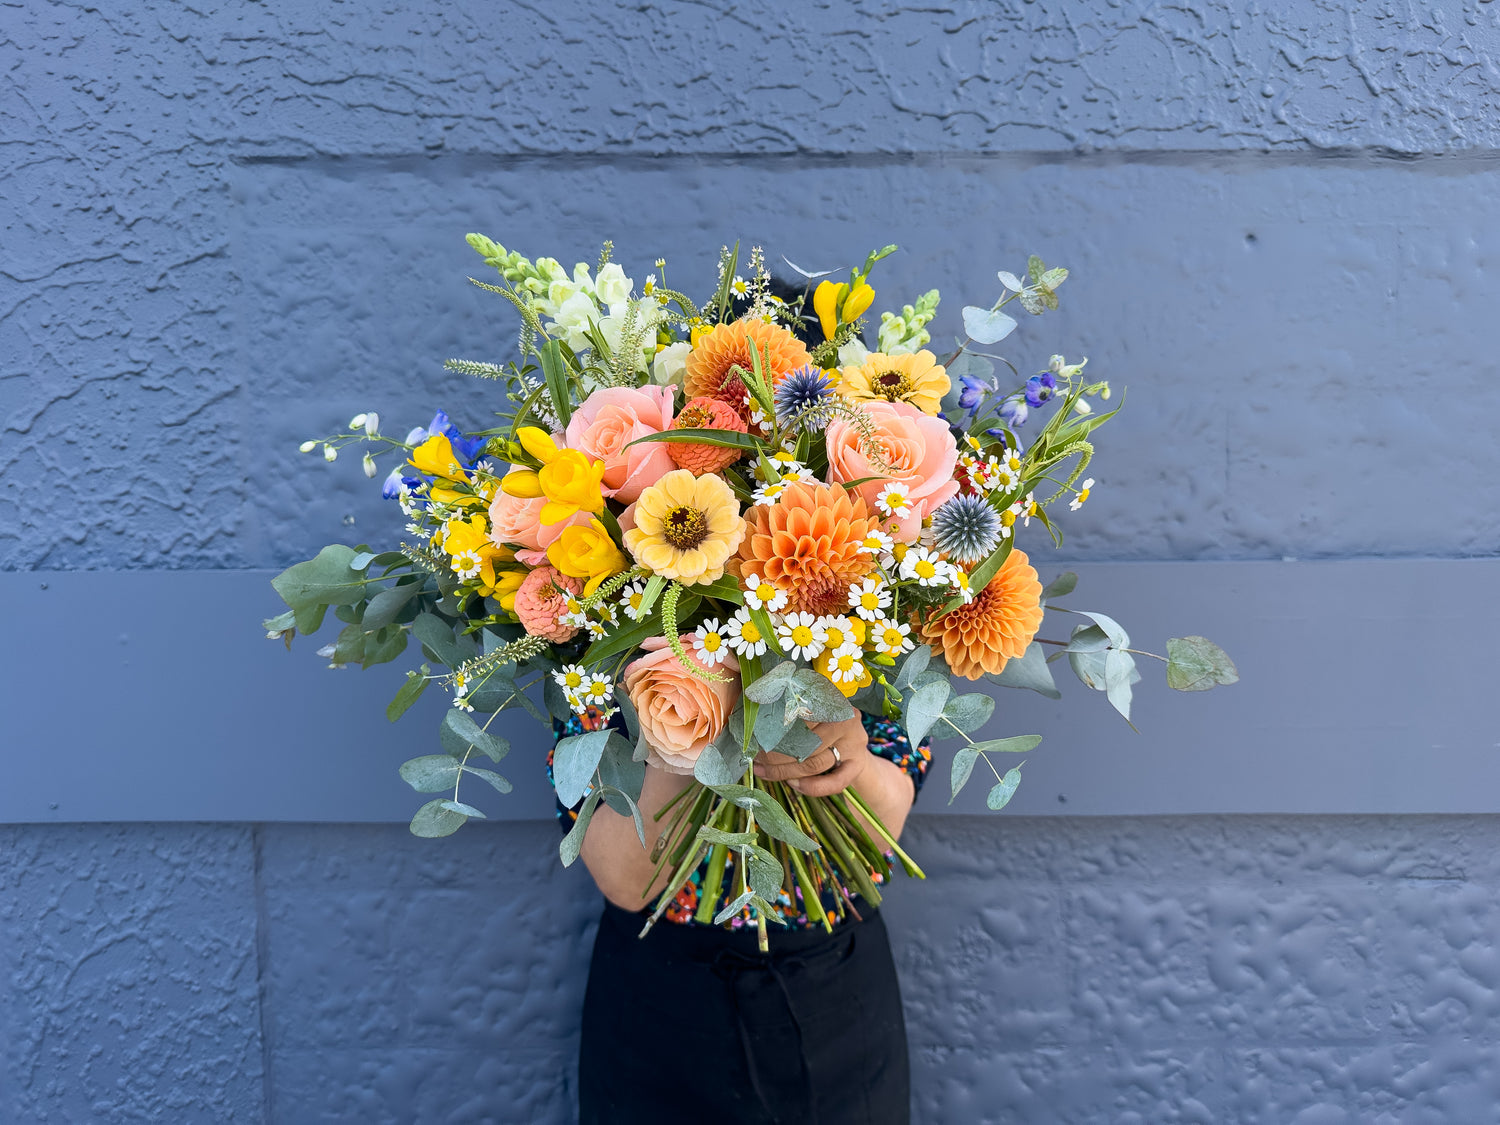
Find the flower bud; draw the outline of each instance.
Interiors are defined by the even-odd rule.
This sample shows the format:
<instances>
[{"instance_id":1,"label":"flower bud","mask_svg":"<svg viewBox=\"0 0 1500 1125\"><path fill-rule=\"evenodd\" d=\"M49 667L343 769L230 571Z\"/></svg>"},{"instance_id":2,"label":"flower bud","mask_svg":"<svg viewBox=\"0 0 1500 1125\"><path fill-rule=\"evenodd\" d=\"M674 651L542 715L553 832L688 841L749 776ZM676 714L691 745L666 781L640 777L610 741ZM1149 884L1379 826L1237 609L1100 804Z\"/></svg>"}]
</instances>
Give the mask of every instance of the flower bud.
<instances>
[{"instance_id":1,"label":"flower bud","mask_svg":"<svg viewBox=\"0 0 1500 1125\"><path fill-rule=\"evenodd\" d=\"M337 455L337 450L332 446L328 444L324 444L323 449L323 453L325 461L330 462L336 461Z\"/></svg>"},{"instance_id":2,"label":"flower bud","mask_svg":"<svg viewBox=\"0 0 1500 1125\"><path fill-rule=\"evenodd\" d=\"M1092 413L1092 406L1085 400L1080 398L1075 401L1073 409L1078 415L1087 415Z\"/></svg>"},{"instance_id":3,"label":"flower bud","mask_svg":"<svg viewBox=\"0 0 1500 1125\"><path fill-rule=\"evenodd\" d=\"M318 444L316 440L308 440L300 444L299 449L300 453L309 453L313 451Z\"/></svg>"},{"instance_id":4,"label":"flower bud","mask_svg":"<svg viewBox=\"0 0 1500 1125\"><path fill-rule=\"evenodd\" d=\"M362 465L365 476L370 479L374 478L377 472L377 467L372 455L366 451L363 458Z\"/></svg>"},{"instance_id":5,"label":"flower bud","mask_svg":"<svg viewBox=\"0 0 1500 1125\"><path fill-rule=\"evenodd\" d=\"M357 430L365 425L367 415L363 412L353 417L348 425L351 430Z\"/></svg>"},{"instance_id":6,"label":"flower bud","mask_svg":"<svg viewBox=\"0 0 1500 1125\"><path fill-rule=\"evenodd\" d=\"M365 415L365 419L363 425L367 437L374 437L378 435L379 415L375 412L370 412Z\"/></svg>"}]
</instances>

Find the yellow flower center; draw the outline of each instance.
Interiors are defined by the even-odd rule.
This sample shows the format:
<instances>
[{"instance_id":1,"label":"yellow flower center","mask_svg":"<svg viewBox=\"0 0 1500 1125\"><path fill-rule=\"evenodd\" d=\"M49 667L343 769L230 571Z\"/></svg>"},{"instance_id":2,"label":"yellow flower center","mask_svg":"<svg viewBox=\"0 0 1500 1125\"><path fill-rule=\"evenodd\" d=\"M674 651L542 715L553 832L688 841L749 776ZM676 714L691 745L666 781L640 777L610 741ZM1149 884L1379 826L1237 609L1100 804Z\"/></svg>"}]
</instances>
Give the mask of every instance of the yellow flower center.
<instances>
[{"instance_id":1,"label":"yellow flower center","mask_svg":"<svg viewBox=\"0 0 1500 1125\"><path fill-rule=\"evenodd\" d=\"M860 595L860 607L869 610L875 610L880 608L879 601L880 601L878 592L866 591Z\"/></svg>"},{"instance_id":2,"label":"yellow flower center","mask_svg":"<svg viewBox=\"0 0 1500 1125\"><path fill-rule=\"evenodd\" d=\"M762 635L756 625L752 622L743 622L740 632L741 637L747 642L751 644L757 643L762 640Z\"/></svg>"},{"instance_id":3,"label":"yellow flower center","mask_svg":"<svg viewBox=\"0 0 1500 1125\"><path fill-rule=\"evenodd\" d=\"M1008 509L1000 513L1000 518L1002 525L1007 527L1012 526L1017 516L1012 510Z\"/></svg>"},{"instance_id":4,"label":"yellow flower center","mask_svg":"<svg viewBox=\"0 0 1500 1125\"><path fill-rule=\"evenodd\" d=\"M582 685L582 677L579 673L569 671L565 675L566 686L571 689L576 689Z\"/></svg>"},{"instance_id":5,"label":"yellow flower center","mask_svg":"<svg viewBox=\"0 0 1500 1125\"><path fill-rule=\"evenodd\" d=\"M698 428L710 428L713 418L712 411L700 405L690 405L685 407L673 422L671 428L675 429Z\"/></svg>"},{"instance_id":6,"label":"yellow flower center","mask_svg":"<svg viewBox=\"0 0 1500 1125\"><path fill-rule=\"evenodd\" d=\"M900 401L913 390L911 381L903 372L888 370L871 378L871 390L877 396L892 402Z\"/></svg>"},{"instance_id":7,"label":"yellow flower center","mask_svg":"<svg viewBox=\"0 0 1500 1125\"><path fill-rule=\"evenodd\" d=\"M814 639L812 631L809 627L800 625L794 627L791 633L791 637L794 644L798 647L806 647L812 644Z\"/></svg>"},{"instance_id":8,"label":"yellow flower center","mask_svg":"<svg viewBox=\"0 0 1500 1125\"><path fill-rule=\"evenodd\" d=\"M689 550L698 546L708 535L708 525L705 515L701 510L684 505L680 505L669 510L663 522L663 536L668 543L681 550Z\"/></svg>"},{"instance_id":9,"label":"yellow flower center","mask_svg":"<svg viewBox=\"0 0 1500 1125\"><path fill-rule=\"evenodd\" d=\"M840 671L848 672L852 670L855 664L855 659L853 655L847 653L836 657L836 664Z\"/></svg>"},{"instance_id":10,"label":"yellow flower center","mask_svg":"<svg viewBox=\"0 0 1500 1125\"><path fill-rule=\"evenodd\" d=\"M924 559L917 562L915 569L916 574L921 578L930 578L934 576L936 572L934 564L929 561Z\"/></svg>"},{"instance_id":11,"label":"yellow flower center","mask_svg":"<svg viewBox=\"0 0 1500 1125\"><path fill-rule=\"evenodd\" d=\"M835 649L841 646L845 640L845 635L843 630L836 626L832 626L826 629L826 644L828 648Z\"/></svg>"},{"instance_id":12,"label":"yellow flower center","mask_svg":"<svg viewBox=\"0 0 1500 1125\"><path fill-rule=\"evenodd\" d=\"M1088 499L1091 490L1088 488L1084 488L1079 491L1077 498L1078 503L1083 503Z\"/></svg>"},{"instance_id":13,"label":"yellow flower center","mask_svg":"<svg viewBox=\"0 0 1500 1125\"><path fill-rule=\"evenodd\" d=\"M883 633L883 643L886 647L891 648L901 647L902 642L902 635L898 629L894 628L887 628Z\"/></svg>"},{"instance_id":14,"label":"yellow flower center","mask_svg":"<svg viewBox=\"0 0 1500 1125\"><path fill-rule=\"evenodd\" d=\"M702 646L705 652L717 652L722 645L722 638L720 634L716 632L709 632L704 635Z\"/></svg>"},{"instance_id":15,"label":"yellow flower center","mask_svg":"<svg viewBox=\"0 0 1500 1125\"><path fill-rule=\"evenodd\" d=\"M755 594L758 599L763 603L769 603L775 596L776 592L776 588L768 583L761 583L756 587Z\"/></svg>"}]
</instances>

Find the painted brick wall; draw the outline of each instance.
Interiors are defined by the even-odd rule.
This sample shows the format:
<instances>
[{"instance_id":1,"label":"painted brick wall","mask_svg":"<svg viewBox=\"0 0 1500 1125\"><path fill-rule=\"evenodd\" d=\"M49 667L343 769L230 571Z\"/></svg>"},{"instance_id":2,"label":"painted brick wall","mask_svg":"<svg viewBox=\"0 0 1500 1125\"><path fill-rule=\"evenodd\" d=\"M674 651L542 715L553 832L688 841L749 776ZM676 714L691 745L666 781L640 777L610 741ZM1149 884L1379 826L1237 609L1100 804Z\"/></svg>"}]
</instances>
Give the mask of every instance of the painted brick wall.
<instances>
[{"instance_id":1,"label":"painted brick wall","mask_svg":"<svg viewBox=\"0 0 1500 1125\"><path fill-rule=\"evenodd\" d=\"M1060 316L1023 326L1024 364L1066 347L1135 394L1063 558L1160 560L1491 556L1500 537L1500 456L1492 439L1500 13L1492 3L1015 3L467 4L31 2L0 16L0 569L270 568L390 519L353 468L296 459L295 443L372 407L399 429L442 405L478 417L482 398L440 372L444 356L504 354L511 327L463 278L476 266L460 235L477 228L525 251L587 260L611 236L628 264L671 253L675 281L702 283L720 242L741 235L812 266L849 260L885 236L909 248L883 275L882 301L942 286L949 332L959 303L1033 250L1073 268ZM911 1019L919 1122L1489 1121L1497 1101L1496 820L1490 817L915 818L911 834L933 881L899 888L889 907ZM0 826L0 1119L7 1121L568 1121L578 998L596 900L581 874L558 868L550 822L486 825L440 847L419 847L397 826L63 825Z\"/></svg>"}]
</instances>

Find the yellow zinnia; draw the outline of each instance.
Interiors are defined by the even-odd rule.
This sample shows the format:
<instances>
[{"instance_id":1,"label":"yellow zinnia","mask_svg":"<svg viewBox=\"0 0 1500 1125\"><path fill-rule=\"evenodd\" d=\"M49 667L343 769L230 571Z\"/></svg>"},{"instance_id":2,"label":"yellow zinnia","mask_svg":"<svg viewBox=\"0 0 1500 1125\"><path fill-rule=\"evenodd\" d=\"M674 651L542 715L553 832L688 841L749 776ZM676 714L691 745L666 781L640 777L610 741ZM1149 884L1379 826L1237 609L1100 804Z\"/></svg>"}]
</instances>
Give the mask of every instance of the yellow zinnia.
<instances>
[{"instance_id":1,"label":"yellow zinnia","mask_svg":"<svg viewBox=\"0 0 1500 1125\"><path fill-rule=\"evenodd\" d=\"M843 367L838 393L852 402L879 400L908 402L930 415L936 415L941 407L941 400L950 388L950 379L944 367L937 363L933 353L924 349L913 354L891 355L871 352L862 365Z\"/></svg>"},{"instance_id":2,"label":"yellow zinnia","mask_svg":"<svg viewBox=\"0 0 1500 1125\"><path fill-rule=\"evenodd\" d=\"M690 470L680 469L666 474L654 485L643 491L635 507L635 527L624 534L625 545L639 563L658 575L690 585L711 583L722 577L727 560L737 551L746 531L734 493L723 479L710 473L696 478Z\"/></svg>"}]
</instances>

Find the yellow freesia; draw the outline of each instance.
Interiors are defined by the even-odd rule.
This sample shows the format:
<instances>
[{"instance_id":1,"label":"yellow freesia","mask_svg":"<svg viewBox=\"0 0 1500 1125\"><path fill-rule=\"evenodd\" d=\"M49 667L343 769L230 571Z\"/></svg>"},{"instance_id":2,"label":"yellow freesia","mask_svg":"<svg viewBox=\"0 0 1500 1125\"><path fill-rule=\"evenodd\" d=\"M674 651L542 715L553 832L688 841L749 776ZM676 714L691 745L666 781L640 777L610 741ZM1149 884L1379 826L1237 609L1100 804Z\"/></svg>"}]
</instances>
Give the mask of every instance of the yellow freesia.
<instances>
[{"instance_id":1,"label":"yellow freesia","mask_svg":"<svg viewBox=\"0 0 1500 1125\"><path fill-rule=\"evenodd\" d=\"M831 340L837 331L838 323L837 309L840 298L847 288L846 284L824 280L815 289L813 299L814 310L819 319L825 338Z\"/></svg>"},{"instance_id":2,"label":"yellow freesia","mask_svg":"<svg viewBox=\"0 0 1500 1125\"><path fill-rule=\"evenodd\" d=\"M585 526L576 525L565 528L561 534L547 549L548 562L565 575L586 579L585 596L589 594L608 577L628 568L629 561L612 539L600 520L595 519Z\"/></svg>"},{"instance_id":3,"label":"yellow freesia","mask_svg":"<svg viewBox=\"0 0 1500 1125\"><path fill-rule=\"evenodd\" d=\"M523 499L535 499L543 495L538 473L529 469L514 469L501 479L501 488L506 494Z\"/></svg>"},{"instance_id":4,"label":"yellow freesia","mask_svg":"<svg viewBox=\"0 0 1500 1125\"><path fill-rule=\"evenodd\" d=\"M517 438L524 449L544 465L550 463L561 452L550 434L537 427L522 427L517 432Z\"/></svg>"},{"instance_id":5,"label":"yellow freesia","mask_svg":"<svg viewBox=\"0 0 1500 1125\"><path fill-rule=\"evenodd\" d=\"M497 573L492 594L499 603L502 609L513 612L517 593L526 576L526 572L519 570L508 570Z\"/></svg>"},{"instance_id":6,"label":"yellow freesia","mask_svg":"<svg viewBox=\"0 0 1500 1125\"><path fill-rule=\"evenodd\" d=\"M467 481L467 475L459 464L448 436L441 434L433 434L412 451L410 461L420 472L454 481Z\"/></svg>"},{"instance_id":7,"label":"yellow freesia","mask_svg":"<svg viewBox=\"0 0 1500 1125\"><path fill-rule=\"evenodd\" d=\"M841 321L845 323L853 323L864 312L869 308L874 296L874 289L863 281L859 281L853 288L844 300L840 316Z\"/></svg>"},{"instance_id":8,"label":"yellow freesia","mask_svg":"<svg viewBox=\"0 0 1500 1125\"><path fill-rule=\"evenodd\" d=\"M476 514L467 520L456 518L450 520L443 526L442 547L454 559L456 572L461 565L468 572L477 560L477 574L466 576L478 578L480 594L488 596L496 585L494 564L502 558L501 551L488 536L484 515Z\"/></svg>"},{"instance_id":9,"label":"yellow freesia","mask_svg":"<svg viewBox=\"0 0 1500 1125\"><path fill-rule=\"evenodd\" d=\"M548 501L539 514L540 523L547 524L563 522L579 511L597 514L603 512L604 502L602 481L605 470L604 461L591 461L578 450L564 449L558 451L537 474L541 491ZM516 474L508 474L506 481Z\"/></svg>"}]
</instances>

